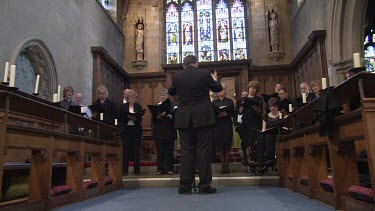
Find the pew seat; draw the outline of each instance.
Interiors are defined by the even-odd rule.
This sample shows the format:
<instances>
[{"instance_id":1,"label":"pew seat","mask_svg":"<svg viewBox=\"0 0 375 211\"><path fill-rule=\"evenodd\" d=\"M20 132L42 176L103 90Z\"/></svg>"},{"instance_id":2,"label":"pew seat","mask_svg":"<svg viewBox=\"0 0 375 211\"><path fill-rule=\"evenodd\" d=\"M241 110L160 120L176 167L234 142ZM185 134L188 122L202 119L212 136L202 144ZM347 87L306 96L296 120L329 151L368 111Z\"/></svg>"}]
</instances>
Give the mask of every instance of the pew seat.
<instances>
[{"instance_id":1,"label":"pew seat","mask_svg":"<svg viewBox=\"0 0 375 211\"><path fill-rule=\"evenodd\" d=\"M83 185L83 189L85 190L95 188L97 187L98 183L97 181L85 181Z\"/></svg>"},{"instance_id":2,"label":"pew seat","mask_svg":"<svg viewBox=\"0 0 375 211\"><path fill-rule=\"evenodd\" d=\"M63 185L59 186L56 186L52 188L50 192L50 196L53 197L69 193L72 191L72 186L70 185Z\"/></svg>"},{"instance_id":3,"label":"pew seat","mask_svg":"<svg viewBox=\"0 0 375 211\"><path fill-rule=\"evenodd\" d=\"M114 182L113 178L112 178L108 176L106 176L104 180L104 184L107 185L109 185L113 183Z\"/></svg>"},{"instance_id":4,"label":"pew seat","mask_svg":"<svg viewBox=\"0 0 375 211\"><path fill-rule=\"evenodd\" d=\"M353 185L349 187L347 191L349 192L352 197L358 200L370 203L374 203L374 196L373 192L371 188L368 188L360 186Z\"/></svg>"},{"instance_id":5,"label":"pew seat","mask_svg":"<svg viewBox=\"0 0 375 211\"><path fill-rule=\"evenodd\" d=\"M319 183L323 190L328 192L333 193L334 191L334 184L332 179L326 178L327 179L323 179L319 181Z\"/></svg>"}]
</instances>

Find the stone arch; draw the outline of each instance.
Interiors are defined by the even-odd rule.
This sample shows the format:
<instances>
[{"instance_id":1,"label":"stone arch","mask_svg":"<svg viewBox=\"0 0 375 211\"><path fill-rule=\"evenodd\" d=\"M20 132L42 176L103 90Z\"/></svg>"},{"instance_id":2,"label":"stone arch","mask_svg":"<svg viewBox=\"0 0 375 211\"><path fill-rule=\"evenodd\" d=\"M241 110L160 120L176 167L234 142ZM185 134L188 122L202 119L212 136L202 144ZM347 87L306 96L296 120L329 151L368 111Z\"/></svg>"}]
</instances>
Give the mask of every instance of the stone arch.
<instances>
[{"instance_id":1,"label":"stone arch","mask_svg":"<svg viewBox=\"0 0 375 211\"><path fill-rule=\"evenodd\" d=\"M12 53L10 60L10 64L15 64L18 56L22 54L28 57L32 64L35 74L36 75L40 75L39 93L41 98L51 100L54 92L57 86L57 74L53 57L50 51L43 41L34 37L32 37L23 40L18 44Z\"/></svg>"},{"instance_id":2,"label":"stone arch","mask_svg":"<svg viewBox=\"0 0 375 211\"><path fill-rule=\"evenodd\" d=\"M338 84L344 80L344 74L349 68L353 67L352 56L354 52L359 52L363 58L363 45L366 11L368 0L359 0L355 1L347 0L333 0L331 6L332 10L328 19L328 35L327 40L328 62L330 65L329 71L331 84Z\"/></svg>"}]
</instances>

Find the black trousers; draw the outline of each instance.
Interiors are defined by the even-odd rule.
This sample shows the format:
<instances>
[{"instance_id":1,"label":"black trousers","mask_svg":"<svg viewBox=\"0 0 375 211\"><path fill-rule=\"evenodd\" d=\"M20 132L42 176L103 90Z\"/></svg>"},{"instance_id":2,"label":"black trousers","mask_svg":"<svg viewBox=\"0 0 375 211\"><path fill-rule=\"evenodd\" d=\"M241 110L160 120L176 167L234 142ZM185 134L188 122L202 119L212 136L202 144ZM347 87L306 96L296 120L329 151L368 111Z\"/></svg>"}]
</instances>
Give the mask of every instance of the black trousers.
<instances>
[{"instance_id":1,"label":"black trousers","mask_svg":"<svg viewBox=\"0 0 375 211\"><path fill-rule=\"evenodd\" d=\"M275 149L276 139L276 135L271 133L267 133L258 136L258 141L256 147L256 154L257 162L261 164L264 164L264 158L265 156L267 161L271 161L275 160Z\"/></svg>"},{"instance_id":2,"label":"black trousers","mask_svg":"<svg viewBox=\"0 0 375 211\"><path fill-rule=\"evenodd\" d=\"M210 131L209 127L201 127L197 128L180 129L179 132L181 145L182 157L181 167L180 174L180 187L187 189L191 189L195 179L195 172L194 157L196 160L196 165L198 170L200 182L198 183L199 188L205 188L211 185L212 179L212 174L210 161L209 146Z\"/></svg>"},{"instance_id":3,"label":"black trousers","mask_svg":"<svg viewBox=\"0 0 375 211\"><path fill-rule=\"evenodd\" d=\"M173 139L157 139L155 141L157 153L157 171L160 171L164 173L167 171L173 171L174 167L174 146L175 140Z\"/></svg>"},{"instance_id":4,"label":"black trousers","mask_svg":"<svg viewBox=\"0 0 375 211\"><path fill-rule=\"evenodd\" d=\"M241 140L242 156L242 160L243 162L247 162L247 147L248 143L247 145L245 138L246 140L246 130L242 125L237 127L237 131Z\"/></svg>"},{"instance_id":5,"label":"black trousers","mask_svg":"<svg viewBox=\"0 0 375 211\"><path fill-rule=\"evenodd\" d=\"M132 155L133 155L134 159L134 173L139 175L140 171L140 151L141 135L135 126L127 126L125 131L126 131L122 137L122 142L123 162L123 173L127 174L128 172L129 161Z\"/></svg>"}]
</instances>

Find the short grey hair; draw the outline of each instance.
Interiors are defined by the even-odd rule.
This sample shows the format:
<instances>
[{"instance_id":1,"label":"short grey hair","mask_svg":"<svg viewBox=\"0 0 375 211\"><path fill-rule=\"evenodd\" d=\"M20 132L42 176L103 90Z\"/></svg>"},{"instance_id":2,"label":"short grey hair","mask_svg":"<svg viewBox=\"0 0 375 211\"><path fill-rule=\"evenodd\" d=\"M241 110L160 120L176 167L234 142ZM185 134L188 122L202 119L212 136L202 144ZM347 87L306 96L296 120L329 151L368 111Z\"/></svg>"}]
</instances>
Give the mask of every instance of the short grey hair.
<instances>
[{"instance_id":1,"label":"short grey hair","mask_svg":"<svg viewBox=\"0 0 375 211\"><path fill-rule=\"evenodd\" d=\"M107 88L103 85L100 85L97 89L97 91L96 89L97 94L102 93L104 93L107 98L108 96L108 92Z\"/></svg>"}]
</instances>

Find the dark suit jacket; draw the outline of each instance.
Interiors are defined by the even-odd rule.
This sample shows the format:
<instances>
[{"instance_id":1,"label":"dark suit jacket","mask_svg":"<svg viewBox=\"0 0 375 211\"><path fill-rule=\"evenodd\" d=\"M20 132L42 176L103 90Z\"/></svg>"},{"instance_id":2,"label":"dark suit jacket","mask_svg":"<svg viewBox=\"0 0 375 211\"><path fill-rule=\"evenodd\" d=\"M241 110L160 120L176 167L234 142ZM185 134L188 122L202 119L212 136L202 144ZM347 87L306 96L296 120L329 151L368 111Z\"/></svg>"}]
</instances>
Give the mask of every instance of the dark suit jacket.
<instances>
[{"instance_id":1,"label":"dark suit jacket","mask_svg":"<svg viewBox=\"0 0 375 211\"><path fill-rule=\"evenodd\" d=\"M214 92L218 92L222 90L221 84L212 78L210 72L204 70L200 70L191 66L186 69L176 72L172 78L173 80L172 85L168 90L170 95L178 95L179 99L179 106L176 112L175 121L175 126L177 129L186 128L194 128L211 125L215 124L216 118L210 101L209 92L210 88Z\"/></svg>"},{"instance_id":2,"label":"dark suit jacket","mask_svg":"<svg viewBox=\"0 0 375 211\"><path fill-rule=\"evenodd\" d=\"M129 112L129 102L125 103L127 104L122 104L120 105L119 114L119 134L121 135L125 133L126 132L126 128L129 120L128 116ZM138 132L141 134L142 134L142 128L141 123L143 118L141 114L142 110L142 108L140 104L136 103L134 105L134 113L138 113L140 115L136 115L137 119L138 120L134 121L136 127Z\"/></svg>"}]
</instances>

